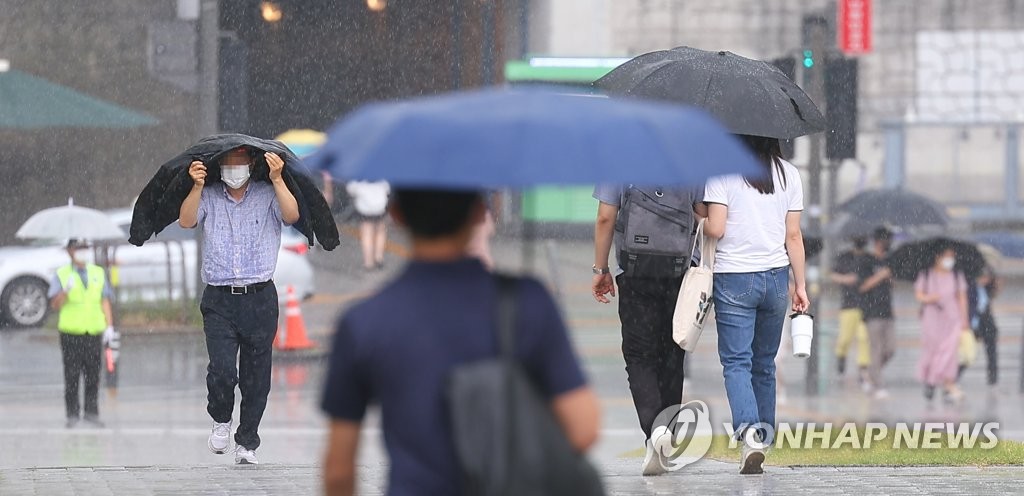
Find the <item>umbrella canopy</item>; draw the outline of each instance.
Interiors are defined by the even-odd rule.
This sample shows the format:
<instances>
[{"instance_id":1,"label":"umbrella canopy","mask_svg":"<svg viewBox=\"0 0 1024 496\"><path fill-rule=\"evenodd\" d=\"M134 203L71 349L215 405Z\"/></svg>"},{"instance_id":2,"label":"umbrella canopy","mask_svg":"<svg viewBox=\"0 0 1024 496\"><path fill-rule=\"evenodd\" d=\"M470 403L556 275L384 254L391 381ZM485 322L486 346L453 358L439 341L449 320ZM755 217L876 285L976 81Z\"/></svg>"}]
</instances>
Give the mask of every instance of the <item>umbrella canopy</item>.
<instances>
[{"instance_id":1,"label":"umbrella canopy","mask_svg":"<svg viewBox=\"0 0 1024 496\"><path fill-rule=\"evenodd\" d=\"M849 239L861 237L866 238L871 238L879 227L884 227L890 231L899 232L908 238L921 239L942 235L946 226L938 224L930 224L918 226L907 226L901 227L885 222L875 222L864 220L846 213L839 213L836 219L826 227L826 233L830 238Z\"/></svg>"},{"instance_id":2,"label":"umbrella canopy","mask_svg":"<svg viewBox=\"0 0 1024 496\"><path fill-rule=\"evenodd\" d=\"M860 237L870 237L876 228L883 225L863 220L846 213L840 213L834 221L829 223L826 229L826 234L834 238L848 239Z\"/></svg>"},{"instance_id":3,"label":"umbrella canopy","mask_svg":"<svg viewBox=\"0 0 1024 496\"><path fill-rule=\"evenodd\" d=\"M158 120L150 116L76 91L17 70L6 70L0 65L0 129L19 129L28 130L58 127L107 128L130 128L158 124Z\"/></svg>"},{"instance_id":4,"label":"umbrella canopy","mask_svg":"<svg viewBox=\"0 0 1024 496\"><path fill-rule=\"evenodd\" d=\"M798 85L778 69L763 61L750 59L725 51L710 52L689 47L678 47L670 50L661 50L640 55L621 65L593 83L596 87L610 94L671 101L700 107L710 112L736 134L740 134L788 139L823 131L827 123L814 103Z\"/></svg>"},{"instance_id":5,"label":"umbrella canopy","mask_svg":"<svg viewBox=\"0 0 1024 496\"><path fill-rule=\"evenodd\" d=\"M976 245L970 242L940 237L925 240L907 243L896 249L890 256L889 265L895 277L899 279L914 281L921 271L931 268L934 264L935 258L944 247L952 247L956 254L956 270L963 272L968 278L975 278L980 275L986 264L985 257Z\"/></svg>"},{"instance_id":6,"label":"umbrella canopy","mask_svg":"<svg viewBox=\"0 0 1024 496\"><path fill-rule=\"evenodd\" d=\"M49 208L38 212L30 217L16 232L16 237L24 239L47 239L62 240L67 239L100 240L123 239L126 235L107 215L100 211L89 208L75 206L70 198L67 206Z\"/></svg>"},{"instance_id":7,"label":"umbrella canopy","mask_svg":"<svg viewBox=\"0 0 1024 496\"><path fill-rule=\"evenodd\" d=\"M561 94L546 90L530 89L519 90L489 89L396 102L371 104L359 109L329 130L327 144L305 161L311 168L329 171L337 179L387 180L396 186L469 189L598 183L661 185L700 185L711 176L734 173L757 176L765 172L743 145L709 116L700 110L621 99Z\"/></svg>"},{"instance_id":8,"label":"umbrella canopy","mask_svg":"<svg viewBox=\"0 0 1024 496\"><path fill-rule=\"evenodd\" d=\"M326 134L322 132L309 129L291 129L275 137L275 140L282 142L299 157L304 157L312 153L325 143L326 139Z\"/></svg>"},{"instance_id":9,"label":"umbrella canopy","mask_svg":"<svg viewBox=\"0 0 1024 496\"><path fill-rule=\"evenodd\" d=\"M917 194L900 189L875 189L861 192L837 207L838 212L845 213L857 221L855 226L877 226L886 225L904 229L925 226L946 226L949 220L944 207L933 200Z\"/></svg>"}]
</instances>

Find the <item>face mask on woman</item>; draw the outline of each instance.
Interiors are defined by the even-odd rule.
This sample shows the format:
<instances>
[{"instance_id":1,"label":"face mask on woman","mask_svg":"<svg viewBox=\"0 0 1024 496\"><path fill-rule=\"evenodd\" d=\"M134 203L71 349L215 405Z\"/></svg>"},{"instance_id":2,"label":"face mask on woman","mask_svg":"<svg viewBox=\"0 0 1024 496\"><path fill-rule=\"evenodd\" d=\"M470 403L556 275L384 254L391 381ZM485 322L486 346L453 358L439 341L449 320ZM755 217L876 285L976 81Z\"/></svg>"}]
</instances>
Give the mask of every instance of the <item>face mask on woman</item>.
<instances>
[{"instance_id":1,"label":"face mask on woman","mask_svg":"<svg viewBox=\"0 0 1024 496\"><path fill-rule=\"evenodd\" d=\"M247 165L233 165L231 166L221 166L221 180L230 188L237 189L242 187L250 177L249 166Z\"/></svg>"},{"instance_id":2,"label":"face mask on woman","mask_svg":"<svg viewBox=\"0 0 1024 496\"><path fill-rule=\"evenodd\" d=\"M946 270L952 270L955 266L955 257L944 257L940 262L942 267Z\"/></svg>"}]
</instances>

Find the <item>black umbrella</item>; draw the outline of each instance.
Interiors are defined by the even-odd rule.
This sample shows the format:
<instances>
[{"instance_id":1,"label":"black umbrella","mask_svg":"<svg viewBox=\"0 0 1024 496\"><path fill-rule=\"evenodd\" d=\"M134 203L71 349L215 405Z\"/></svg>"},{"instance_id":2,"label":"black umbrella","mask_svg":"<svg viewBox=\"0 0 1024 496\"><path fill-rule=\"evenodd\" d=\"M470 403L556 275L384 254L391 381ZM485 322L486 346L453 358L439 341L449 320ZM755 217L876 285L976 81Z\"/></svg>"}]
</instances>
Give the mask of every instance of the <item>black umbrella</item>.
<instances>
[{"instance_id":1,"label":"black umbrella","mask_svg":"<svg viewBox=\"0 0 1024 496\"><path fill-rule=\"evenodd\" d=\"M822 251L823 245L823 240L821 237L809 236L804 235L804 240L805 258L810 259L818 255Z\"/></svg>"},{"instance_id":2,"label":"black umbrella","mask_svg":"<svg viewBox=\"0 0 1024 496\"><path fill-rule=\"evenodd\" d=\"M825 130L826 121L813 102L796 83L775 67L763 61L750 59L725 51L711 52L688 47L679 47L674 49L652 52L638 56L621 65L594 83L595 87L609 94L673 101L700 107L710 112L736 134L789 139Z\"/></svg>"},{"instance_id":3,"label":"black umbrella","mask_svg":"<svg viewBox=\"0 0 1024 496\"><path fill-rule=\"evenodd\" d=\"M913 281L921 271L931 268L938 253L948 247L952 247L956 254L956 270L964 273L967 278L975 278L980 275L986 263L983 254L976 245L970 242L939 237L903 244L890 255L889 264L894 276L899 279Z\"/></svg>"},{"instance_id":4,"label":"black umbrella","mask_svg":"<svg viewBox=\"0 0 1024 496\"><path fill-rule=\"evenodd\" d=\"M850 239L860 237L871 237L874 232L881 224L863 220L859 218L847 215L843 215L828 226L827 231L830 236L845 239Z\"/></svg>"},{"instance_id":5,"label":"black umbrella","mask_svg":"<svg viewBox=\"0 0 1024 496\"><path fill-rule=\"evenodd\" d=\"M903 228L931 225L944 226L949 222L943 206L926 197L900 189L878 189L861 192L837 207L837 211L847 214L856 221L858 226L873 225L873 226L886 225Z\"/></svg>"}]
</instances>

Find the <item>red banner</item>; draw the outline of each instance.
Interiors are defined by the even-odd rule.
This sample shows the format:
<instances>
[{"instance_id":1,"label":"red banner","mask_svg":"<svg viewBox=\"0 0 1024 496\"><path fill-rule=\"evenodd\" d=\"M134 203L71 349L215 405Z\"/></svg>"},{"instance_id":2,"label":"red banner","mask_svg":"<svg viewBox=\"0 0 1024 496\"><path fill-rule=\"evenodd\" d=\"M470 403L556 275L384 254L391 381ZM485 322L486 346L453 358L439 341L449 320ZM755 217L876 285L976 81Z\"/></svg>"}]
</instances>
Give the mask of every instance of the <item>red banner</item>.
<instances>
[{"instance_id":1,"label":"red banner","mask_svg":"<svg viewBox=\"0 0 1024 496\"><path fill-rule=\"evenodd\" d=\"M871 0L839 0L838 11L838 23L837 27L838 45L841 51L847 54L861 54L870 52L872 48L871 23L872 15Z\"/></svg>"}]
</instances>

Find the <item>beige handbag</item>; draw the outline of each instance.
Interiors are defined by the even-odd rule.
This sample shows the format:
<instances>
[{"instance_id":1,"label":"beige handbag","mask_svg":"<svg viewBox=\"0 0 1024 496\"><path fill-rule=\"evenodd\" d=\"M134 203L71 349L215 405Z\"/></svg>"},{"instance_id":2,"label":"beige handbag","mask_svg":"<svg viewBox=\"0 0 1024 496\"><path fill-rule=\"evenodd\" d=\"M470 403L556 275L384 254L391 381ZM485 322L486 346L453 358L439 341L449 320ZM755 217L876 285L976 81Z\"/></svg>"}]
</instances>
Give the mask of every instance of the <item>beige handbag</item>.
<instances>
[{"instance_id":1,"label":"beige handbag","mask_svg":"<svg viewBox=\"0 0 1024 496\"><path fill-rule=\"evenodd\" d=\"M691 253L697 249L699 243L701 256L699 266L689 268L684 275L678 297L673 317L673 339L685 351L690 352L694 350L699 339L705 322L712 307L713 271L717 240L711 239L704 235L704 228L705 220L701 219L698 225Z\"/></svg>"}]
</instances>

